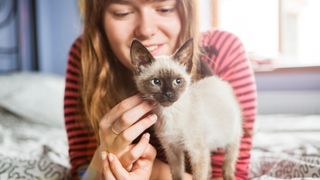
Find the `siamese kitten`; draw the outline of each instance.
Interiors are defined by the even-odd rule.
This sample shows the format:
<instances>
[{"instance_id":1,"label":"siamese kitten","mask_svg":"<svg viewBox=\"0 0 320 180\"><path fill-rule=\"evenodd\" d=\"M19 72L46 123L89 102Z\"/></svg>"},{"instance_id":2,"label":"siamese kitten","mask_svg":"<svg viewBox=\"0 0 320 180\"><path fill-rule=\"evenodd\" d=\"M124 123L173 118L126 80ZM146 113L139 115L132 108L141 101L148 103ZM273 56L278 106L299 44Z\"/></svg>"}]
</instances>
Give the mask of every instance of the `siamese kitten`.
<instances>
[{"instance_id":1,"label":"siamese kitten","mask_svg":"<svg viewBox=\"0 0 320 180\"><path fill-rule=\"evenodd\" d=\"M225 155L222 169L224 180L235 180L235 166L238 154L240 141L242 134L242 117L240 107L231 87L228 83L215 76L208 77L191 84L191 76L193 49L193 39L191 38L171 56L163 56L153 57L151 53L138 41L134 40L131 46L131 59L133 67L135 81L139 91L143 93L146 100L155 101L159 104L152 112L158 115L158 120L154 127L155 133L159 139L165 151L172 175L173 180L182 180L185 169L184 164L184 152L186 152L190 158L191 167L194 180L206 180L211 178L211 163L210 152L221 148L225 149Z\"/></svg>"}]
</instances>

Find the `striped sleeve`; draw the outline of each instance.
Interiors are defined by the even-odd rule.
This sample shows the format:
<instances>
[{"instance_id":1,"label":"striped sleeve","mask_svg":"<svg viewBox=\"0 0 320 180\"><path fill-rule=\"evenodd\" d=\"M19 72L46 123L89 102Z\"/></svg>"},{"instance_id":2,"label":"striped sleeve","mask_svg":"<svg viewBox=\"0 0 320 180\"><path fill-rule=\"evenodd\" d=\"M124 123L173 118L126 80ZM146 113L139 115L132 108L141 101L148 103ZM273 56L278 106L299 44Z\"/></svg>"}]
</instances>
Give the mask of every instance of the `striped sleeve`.
<instances>
[{"instance_id":1,"label":"striped sleeve","mask_svg":"<svg viewBox=\"0 0 320 180\"><path fill-rule=\"evenodd\" d=\"M79 103L80 98L79 87L81 63L80 59L81 57L81 37L79 37L73 44L69 52L67 68L66 77L66 82L64 100L64 109L65 125L67 133L68 138L69 150L69 155L71 167L71 172L72 179L80 179L80 177L86 170L97 147L95 138L89 129L83 127L92 127L88 124L84 124L86 123L82 120L86 117L78 111L82 108Z\"/></svg>"},{"instance_id":2,"label":"striped sleeve","mask_svg":"<svg viewBox=\"0 0 320 180\"><path fill-rule=\"evenodd\" d=\"M242 137L241 142L238 160L236 166L236 176L237 180L247 179L249 174L250 152L252 145L252 135L247 132L252 132L256 113L256 87L253 72L242 43L236 36L230 33L214 29L202 34L202 40L200 46L205 55L200 58L207 62L216 74L225 81L228 81L233 88L237 98L241 106L243 115L244 127L245 130ZM212 154L211 158L212 162L212 177L222 177L223 150L219 150L218 152Z\"/></svg>"}]
</instances>

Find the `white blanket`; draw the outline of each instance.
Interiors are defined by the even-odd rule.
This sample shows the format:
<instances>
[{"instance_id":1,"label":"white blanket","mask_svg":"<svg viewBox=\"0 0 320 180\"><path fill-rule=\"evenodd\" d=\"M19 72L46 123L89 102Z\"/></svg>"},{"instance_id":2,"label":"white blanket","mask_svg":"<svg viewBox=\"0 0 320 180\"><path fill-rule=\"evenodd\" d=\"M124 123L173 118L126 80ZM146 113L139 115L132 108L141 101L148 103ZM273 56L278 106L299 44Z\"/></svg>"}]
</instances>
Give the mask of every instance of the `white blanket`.
<instances>
[{"instance_id":1,"label":"white blanket","mask_svg":"<svg viewBox=\"0 0 320 180\"><path fill-rule=\"evenodd\" d=\"M69 166L67 136L65 130L62 128L52 127L40 124L35 124L12 114L4 109L0 109L0 179L6 180L17 179L69 179Z\"/></svg>"},{"instance_id":2,"label":"white blanket","mask_svg":"<svg viewBox=\"0 0 320 180\"><path fill-rule=\"evenodd\" d=\"M267 115L258 117L255 124L255 133L253 137L253 148L251 152L250 179L297 179L320 178L320 116L318 115L301 116L295 115Z\"/></svg>"}]
</instances>

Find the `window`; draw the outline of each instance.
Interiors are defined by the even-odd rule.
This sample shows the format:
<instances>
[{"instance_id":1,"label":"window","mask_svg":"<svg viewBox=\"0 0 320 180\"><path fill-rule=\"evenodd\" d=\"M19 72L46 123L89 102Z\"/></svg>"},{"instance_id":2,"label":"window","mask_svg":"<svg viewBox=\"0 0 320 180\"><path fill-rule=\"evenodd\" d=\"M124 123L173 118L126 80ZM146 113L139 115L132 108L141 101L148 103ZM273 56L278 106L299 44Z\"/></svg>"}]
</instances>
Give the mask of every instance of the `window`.
<instances>
[{"instance_id":1,"label":"window","mask_svg":"<svg viewBox=\"0 0 320 180\"><path fill-rule=\"evenodd\" d=\"M282 66L299 65L320 65L320 25L319 21L320 17L320 0L201 0L201 23L211 23L209 27L216 26L220 29L231 32L238 36L242 41L247 51L251 58L256 58L260 60L277 60L277 63ZM207 11L211 9L210 18L206 18L210 14L202 9L207 7ZM202 30L208 29L208 25L201 25Z\"/></svg>"}]
</instances>

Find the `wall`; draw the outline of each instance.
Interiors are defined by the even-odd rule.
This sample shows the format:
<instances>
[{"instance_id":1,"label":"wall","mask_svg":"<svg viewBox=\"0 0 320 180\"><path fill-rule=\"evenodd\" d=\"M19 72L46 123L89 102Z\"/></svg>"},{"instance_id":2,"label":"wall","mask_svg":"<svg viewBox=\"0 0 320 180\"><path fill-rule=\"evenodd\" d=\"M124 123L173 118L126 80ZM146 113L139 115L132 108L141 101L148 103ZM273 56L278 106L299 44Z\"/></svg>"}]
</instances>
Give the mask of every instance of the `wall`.
<instances>
[{"instance_id":1,"label":"wall","mask_svg":"<svg viewBox=\"0 0 320 180\"><path fill-rule=\"evenodd\" d=\"M77 0L36 0L36 11L38 39L38 49L39 67L40 71L50 73L65 75L68 52L74 40L81 34L82 30L80 16L79 18L77 7Z\"/></svg>"},{"instance_id":2,"label":"wall","mask_svg":"<svg viewBox=\"0 0 320 180\"><path fill-rule=\"evenodd\" d=\"M18 54L17 51L18 45L19 43L17 37L18 29L17 16L19 15L12 13L15 11L11 8L15 8L14 5L14 1L4 0L2 2L1 0L0 13L0 72L6 72L8 71L17 69Z\"/></svg>"}]
</instances>

